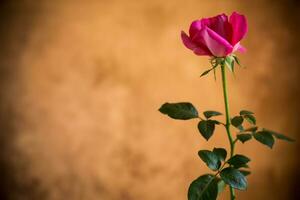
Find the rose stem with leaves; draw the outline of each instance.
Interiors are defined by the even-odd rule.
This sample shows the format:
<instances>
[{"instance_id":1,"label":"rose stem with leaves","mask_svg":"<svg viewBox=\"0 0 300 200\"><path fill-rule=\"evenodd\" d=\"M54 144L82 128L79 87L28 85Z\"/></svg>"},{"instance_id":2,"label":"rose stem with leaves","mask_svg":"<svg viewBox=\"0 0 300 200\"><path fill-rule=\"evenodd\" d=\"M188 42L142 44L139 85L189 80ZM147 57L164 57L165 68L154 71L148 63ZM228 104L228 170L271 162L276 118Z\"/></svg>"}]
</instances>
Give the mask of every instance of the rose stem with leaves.
<instances>
[{"instance_id":1,"label":"rose stem with leaves","mask_svg":"<svg viewBox=\"0 0 300 200\"><path fill-rule=\"evenodd\" d=\"M201 74L201 76L207 75L211 71L216 71L220 66L221 70L223 92L224 98L226 122L222 123L212 118L223 114L221 112L209 110L203 112L204 118L200 116L198 111L190 102L168 103L163 104L159 110L162 114L166 114L171 118L178 120L183 120L198 119L198 129L200 134L208 141L214 134L215 126L220 125L224 125L230 144L230 153L227 160L227 151L223 148L217 147L212 150L198 150L198 156L214 173L205 174L200 176L191 183L188 190L188 200L216 200L218 196L224 189L227 184L230 188L230 200L236 200L235 189L240 190L246 190L248 185L246 177L251 172L240 168L248 168L248 162L251 160L247 156L234 153L236 141L244 143L253 138L264 145L272 148L275 142L274 138L290 142L294 141L291 138L276 132L256 126L256 119L253 112L245 110L241 110L237 116L230 118L226 73L227 67L230 72L234 72L235 63L240 65L239 58L233 53L236 51L244 52L245 48L240 45L240 41L245 35L247 31L247 24L246 17L235 12L228 16L223 14L212 17L193 21L190 27L189 36L182 30L181 37L185 46L199 56L209 56L212 67ZM238 128L238 133L234 139L231 132L231 126ZM244 128L243 121L248 121L249 128Z\"/></svg>"},{"instance_id":2,"label":"rose stem with leaves","mask_svg":"<svg viewBox=\"0 0 300 200\"><path fill-rule=\"evenodd\" d=\"M227 87L227 81L225 64L224 60L221 64L221 65L222 83L224 99L225 109L226 119L226 123L225 125L228 137L230 144L230 159L234 154L235 144L230 130L231 122L230 115L228 98ZM235 194L234 187L233 189L230 185L230 194L231 200L234 200L235 198Z\"/></svg>"}]
</instances>

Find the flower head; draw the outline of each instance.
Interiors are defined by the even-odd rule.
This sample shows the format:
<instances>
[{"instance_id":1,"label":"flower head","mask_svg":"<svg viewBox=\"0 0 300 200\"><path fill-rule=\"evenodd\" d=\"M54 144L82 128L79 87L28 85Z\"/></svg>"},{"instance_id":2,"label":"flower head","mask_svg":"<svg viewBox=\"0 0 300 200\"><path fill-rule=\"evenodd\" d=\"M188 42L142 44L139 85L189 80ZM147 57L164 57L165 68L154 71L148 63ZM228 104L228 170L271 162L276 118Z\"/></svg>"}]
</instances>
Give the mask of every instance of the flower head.
<instances>
[{"instance_id":1,"label":"flower head","mask_svg":"<svg viewBox=\"0 0 300 200\"><path fill-rule=\"evenodd\" d=\"M233 12L229 18L224 14L218 15L214 17L209 18L205 18L198 20L193 21L190 26L189 33L189 37L183 30L181 33L181 37L184 44L187 48L192 50L195 54L200 56L203 55L219 57L224 57L236 51L244 52L245 48L240 45L240 41L244 38L248 30L246 17L237 13L238 12Z\"/></svg>"}]
</instances>

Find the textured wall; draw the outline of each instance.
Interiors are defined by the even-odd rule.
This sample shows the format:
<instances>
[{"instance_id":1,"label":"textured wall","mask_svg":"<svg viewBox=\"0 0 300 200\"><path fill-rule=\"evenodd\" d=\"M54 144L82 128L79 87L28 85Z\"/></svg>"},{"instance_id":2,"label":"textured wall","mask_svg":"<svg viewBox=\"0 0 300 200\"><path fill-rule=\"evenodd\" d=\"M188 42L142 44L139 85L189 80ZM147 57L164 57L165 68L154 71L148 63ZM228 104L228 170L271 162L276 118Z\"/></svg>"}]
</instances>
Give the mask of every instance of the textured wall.
<instances>
[{"instance_id":1,"label":"textured wall","mask_svg":"<svg viewBox=\"0 0 300 200\"><path fill-rule=\"evenodd\" d=\"M0 101L0 150L1 190L0 199L7 200L160 200L170 199L175 200L186 199L187 187L191 181L208 170L196 155L198 150L215 146L228 146L225 131L220 128L208 144L198 134L195 121L184 122L170 120L156 111L164 101L191 101L201 109L214 109L223 111L223 100L221 91L220 78L215 82L212 76L199 79L199 74L208 67L207 58L196 57L181 44L179 34L182 29L187 29L191 20L224 12L229 13L235 10L247 14L249 22L249 33L243 44L249 51L240 57L246 69L238 70L236 77L231 76L229 82L232 113L237 113L242 107L256 112L259 124L284 133L299 140L299 61L299 18L297 14L300 4L296 1L285 1L249 0L245 1L163 0L117 0L83 1L10 1L1 3ZM238 192L239 199L247 200L284 199L298 199L296 195L299 160L296 155L299 143L289 144L278 142L272 151L254 141L237 147L238 151L248 154L252 159L251 168L254 172L249 178L249 188L247 192ZM226 194L220 199L228 199Z\"/></svg>"}]
</instances>

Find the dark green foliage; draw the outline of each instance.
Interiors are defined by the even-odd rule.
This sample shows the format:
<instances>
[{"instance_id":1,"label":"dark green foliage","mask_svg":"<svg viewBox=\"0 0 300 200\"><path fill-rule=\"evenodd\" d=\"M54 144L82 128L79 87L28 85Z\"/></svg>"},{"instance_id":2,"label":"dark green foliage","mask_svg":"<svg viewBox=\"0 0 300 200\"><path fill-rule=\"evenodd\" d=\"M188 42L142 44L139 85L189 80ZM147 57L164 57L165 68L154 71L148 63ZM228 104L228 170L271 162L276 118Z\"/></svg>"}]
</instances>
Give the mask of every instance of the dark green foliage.
<instances>
[{"instance_id":1,"label":"dark green foliage","mask_svg":"<svg viewBox=\"0 0 300 200\"><path fill-rule=\"evenodd\" d=\"M219 160L219 156L213 152L212 152L208 150L200 150L198 153L199 156L206 164L211 170L216 171L220 168L221 164L221 161Z\"/></svg>"},{"instance_id":2,"label":"dark green foliage","mask_svg":"<svg viewBox=\"0 0 300 200\"><path fill-rule=\"evenodd\" d=\"M201 77L206 75L213 69L210 69L205 71L199 76Z\"/></svg>"},{"instance_id":3,"label":"dark green foliage","mask_svg":"<svg viewBox=\"0 0 300 200\"><path fill-rule=\"evenodd\" d=\"M243 155L237 154L235 155L228 160L227 163L231 165L235 168L247 167L247 165L246 165L250 160L249 158Z\"/></svg>"},{"instance_id":4,"label":"dark green foliage","mask_svg":"<svg viewBox=\"0 0 300 200\"><path fill-rule=\"evenodd\" d=\"M222 123L216 120L209 120L212 122L216 124L217 125L218 125Z\"/></svg>"},{"instance_id":5,"label":"dark green foliage","mask_svg":"<svg viewBox=\"0 0 300 200\"><path fill-rule=\"evenodd\" d=\"M253 115L254 113L250 111L246 110L241 110L240 113L240 115Z\"/></svg>"},{"instance_id":6,"label":"dark green foliage","mask_svg":"<svg viewBox=\"0 0 300 200\"><path fill-rule=\"evenodd\" d=\"M215 148L213 149L213 153L215 153L218 157L220 161L225 161L225 160L227 156L227 151L223 148Z\"/></svg>"},{"instance_id":7,"label":"dark green foliage","mask_svg":"<svg viewBox=\"0 0 300 200\"><path fill-rule=\"evenodd\" d=\"M278 139L283 140L290 142L294 142L295 140L288 137L282 134L272 131L265 129L262 130L265 132L267 132L273 135L274 137Z\"/></svg>"},{"instance_id":8,"label":"dark green foliage","mask_svg":"<svg viewBox=\"0 0 300 200\"><path fill-rule=\"evenodd\" d=\"M230 158L226 161L227 151L223 148L214 148L212 151L208 150L200 150L198 154L200 158L216 174L206 174L199 177L191 183L188 192L188 200L216 200L218 195L225 189L226 185L230 185L230 189L247 190L247 180L246 178L251 172L247 170L243 170L243 168L249 168L247 164L251 161L248 157L240 154L233 155L236 142L239 141L244 143L250 140L254 137L257 141L271 148L274 146L275 138L293 143L294 140L282 134L265 129L259 129L256 125L256 119L252 111L245 110L241 110L238 116L234 116L232 119L228 119L230 115L227 95L226 66L233 74L234 72L235 63L240 64L239 60L233 53L225 57L212 57L210 60L212 67L201 74L201 77L213 70L215 75L217 67L220 66L222 74L222 80L225 106L226 120L226 124L213 119L213 117L223 115L220 112L211 110L203 111L204 119L200 117L197 110L190 102L166 103L161 106L159 110L161 113L165 114L174 119L185 120L199 118L198 129L201 135L208 141L214 133L216 125L223 125L226 129L230 143L231 150L230 154ZM231 126L231 125L239 129L235 139L231 132ZM231 199L235 199L235 195L231 191ZM244 121L250 122L245 124ZM250 124L251 127L247 128Z\"/></svg>"},{"instance_id":9,"label":"dark green foliage","mask_svg":"<svg viewBox=\"0 0 300 200\"><path fill-rule=\"evenodd\" d=\"M189 188L188 193L188 200L216 200L218 193L218 181L213 175L207 174L201 176L192 182Z\"/></svg>"},{"instance_id":10,"label":"dark green foliage","mask_svg":"<svg viewBox=\"0 0 300 200\"><path fill-rule=\"evenodd\" d=\"M231 119L231 124L234 126L238 128L241 124L242 126L243 121L243 117L241 116L235 116L235 117Z\"/></svg>"},{"instance_id":11,"label":"dark green foliage","mask_svg":"<svg viewBox=\"0 0 300 200\"><path fill-rule=\"evenodd\" d=\"M274 139L271 133L264 131L260 131L258 132L253 134L254 138L261 143L271 148L273 147L274 143Z\"/></svg>"},{"instance_id":12,"label":"dark green foliage","mask_svg":"<svg viewBox=\"0 0 300 200\"><path fill-rule=\"evenodd\" d=\"M179 103L167 103L163 104L159 110L161 113L165 114L174 119L186 120L196 118L198 118L198 112L194 106L190 103L186 102L183 102Z\"/></svg>"},{"instance_id":13,"label":"dark green foliage","mask_svg":"<svg viewBox=\"0 0 300 200\"><path fill-rule=\"evenodd\" d=\"M203 120L198 123L198 129L202 136L207 140L209 140L212 135L213 135L215 128L215 122L212 120Z\"/></svg>"},{"instance_id":14,"label":"dark green foliage","mask_svg":"<svg viewBox=\"0 0 300 200\"><path fill-rule=\"evenodd\" d=\"M201 77L207 75L210 71L214 70L214 74L215 72L216 67L218 67L219 63L219 61L215 60L211 62L211 63L213 67L203 72L200 76Z\"/></svg>"},{"instance_id":15,"label":"dark green foliage","mask_svg":"<svg viewBox=\"0 0 300 200\"><path fill-rule=\"evenodd\" d=\"M246 129L245 128L243 132L256 132L258 128L259 127L256 126L252 127Z\"/></svg>"},{"instance_id":16,"label":"dark green foliage","mask_svg":"<svg viewBox=\"0 0 300 200\"><path fill-rule=\"evenodd\" d=\"M246 190L247 186L247 181L245 177L239 170L229 167L224 169L223 169L220 174L221 177L224 182L234 188L240 190Z\"/></svg>"},{"instance_id":17,"label":"dark green foliage","mask_svg":"<svg viewBox=\"0 0 300 200\"><path fill-rule=\"evenodd\" d=\"M239 127L235 127L237 128L241 131L239 132L243 132L244 131L244 127L241 125L237 126Z\"/></svg>"},{"instance_id":18,"label":"dark green foliage","mask_svg":"<svg viewBox=\"0 0 300 200\"><path fill-rule=\"evenodd\" d=\"M252 115L244 115L243 117L250 123L254 125L256 124L256 118Z\"/></svg>"},{"instance_id":19,"label":"dark green foliage","mask_svg":"<svg viewBox=\"0 0 300 200\"><path fill-rule=\"evenodd\" d=\"M222 180L220 180L222 179L218 180L218 194L219 194L224 191L226 187L226 183Z\"/></svg>"},{"instance_id":20,"label":"dark green foliage","mask_svg":"<svg viewBox=\"0 0 300 200\"><path fill-rule=\"evenodd\" d=\"M237 135L237 139L241 141L243 143L244 143L249 140L252 139L252 135L250 134L244 133L246 134L239 134Z\"/></svg>"},{"instance_id":21,"label":"dark green foliage","mask_svg":"<svg viewBox=\"0 0 300 200\"><path fill-rule=\"evenodd\" d=\"M214 116L218 116L223 114L217 111L206 111L202 113L204 114L204 116L208 119Z\"/></svg>"},{"instance_id":22,"label":"dark green foliage","mask_svg":"<svg viewBox=\"0 0 300 200\"><path fill-rule=\"evenodd\" d=\"M251 172L247 170L238 170L245 176L247 176L251 174Z\"/></svg>"}]
</instances>

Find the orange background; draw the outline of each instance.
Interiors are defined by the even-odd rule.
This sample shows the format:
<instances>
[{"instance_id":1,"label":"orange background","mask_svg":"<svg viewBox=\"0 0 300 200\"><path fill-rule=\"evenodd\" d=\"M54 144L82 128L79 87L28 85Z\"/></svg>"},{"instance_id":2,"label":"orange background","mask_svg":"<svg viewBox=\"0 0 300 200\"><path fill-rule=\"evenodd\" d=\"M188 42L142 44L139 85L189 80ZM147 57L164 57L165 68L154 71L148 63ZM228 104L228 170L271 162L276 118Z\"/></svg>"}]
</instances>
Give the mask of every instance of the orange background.
<instances>
[{"instance_id":1,"label":"orange background","mask_svg":"<svg viewBox=\"0 0 300 200\"><path fill-rule=\"evenodd\" d=\"M228 14L235 10L246 15L249 23L249 32L242 44L248 49L247 53L239 56L246 69L236 69L236 76L229 76L229 92L232 116L242 109L252 110L256 113L258 124L283 133L299 140L299 53L299 18L297 14L300 4L296 1L249 0L245 1L155 0L134 0L66 1L9 1L1 3L0 105L1 145L0 161L1 167L1 199L22 200L164 200L186 200L187 188L192 180L209 171L196 155L199 149L210 149L215 146L229 148L225 131L220 126L211 140L207 143L199 134L196 127L197 121L174 121L160 114L157 110L163 102L191 101L201 111L212 109L224 112L220 75L215 82L212 75L199 79L200 74L209 67L208 58L195 56L182 45L180 38L180 30L187 30L192 20L224 12ZM252 141L243 145L238 145L236 150L253 158L250 164L252 172L247 192L238 192L238 199L249 200L267 200L297 199L298 179L299 175L297 151L299 143L290 144L278 141L273 150ZM229 199L227 191L219 199Z\"/></svg>"}]
</instances>

